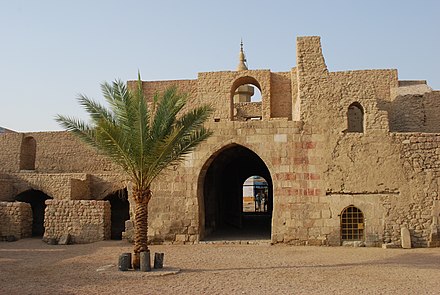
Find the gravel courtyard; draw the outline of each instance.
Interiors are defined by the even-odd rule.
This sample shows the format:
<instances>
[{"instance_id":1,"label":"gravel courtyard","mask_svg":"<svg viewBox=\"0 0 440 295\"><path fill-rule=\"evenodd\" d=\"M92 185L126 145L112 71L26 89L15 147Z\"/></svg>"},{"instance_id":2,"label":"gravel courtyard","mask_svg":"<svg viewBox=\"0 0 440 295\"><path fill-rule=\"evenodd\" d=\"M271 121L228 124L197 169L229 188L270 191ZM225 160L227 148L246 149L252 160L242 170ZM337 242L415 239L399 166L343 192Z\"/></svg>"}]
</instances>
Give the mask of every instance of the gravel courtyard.
<instances>
[{"instance_id":1,"label":"gravel courtyard","mask_svg":"<svg viewBox=\"0 0 440 295\"><path fill-rule=\"evenodd\" d=\"M25 239L14 242L0 242L0 294L440 294L440 248L422 249L396 249L329 247L296 247L284 245L244 245L228 244L169 245L151 246L151 252L165 252L164 270L160 272L145 273L141 272L119 272L116 267L119 254L123 252L131 252L131 245L123 241L107 241L83 245L48 245L37 239ZM169 273L178 269L181 271L175 275Z\"/></svg>"}]
</instances>

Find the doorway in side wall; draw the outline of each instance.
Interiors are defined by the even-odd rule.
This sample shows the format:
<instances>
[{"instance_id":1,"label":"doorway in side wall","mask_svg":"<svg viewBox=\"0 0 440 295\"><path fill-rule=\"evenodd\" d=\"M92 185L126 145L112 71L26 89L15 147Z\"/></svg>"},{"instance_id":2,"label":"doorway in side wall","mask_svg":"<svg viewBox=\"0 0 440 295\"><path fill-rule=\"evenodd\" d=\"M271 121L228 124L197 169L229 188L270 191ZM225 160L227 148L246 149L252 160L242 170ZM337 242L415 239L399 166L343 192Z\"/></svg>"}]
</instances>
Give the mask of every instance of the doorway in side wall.
<instances>
[{"instance_id":1,"label":"doorway in side wall","mask_svg":"<svg viewBox=\"0 0 440 295\"><path fill-rule=\"evenodd\" d=\"M38 190L31 189L21 193L16 196L15 200L19 202L24 202L30 204L31 206L33 216L32 229L32 237L43 237L45 229L44 224L45 210L46 206L45 201L52 198L43 192Z\"/></svg>"},{"instance_id":2,"label":"doorway in side wall","mask_svg":"<svg viewBox=\"0 0 440 295\"><path fill-rule=\"evenodd\" d=\"M125 230L125 221L130 219L129 210L129 205L127 189L125 188L114 192L106 196L103 200L109 201L111 206L111 240L122 240L122 234Z\"/></svg>"}]
</instances>

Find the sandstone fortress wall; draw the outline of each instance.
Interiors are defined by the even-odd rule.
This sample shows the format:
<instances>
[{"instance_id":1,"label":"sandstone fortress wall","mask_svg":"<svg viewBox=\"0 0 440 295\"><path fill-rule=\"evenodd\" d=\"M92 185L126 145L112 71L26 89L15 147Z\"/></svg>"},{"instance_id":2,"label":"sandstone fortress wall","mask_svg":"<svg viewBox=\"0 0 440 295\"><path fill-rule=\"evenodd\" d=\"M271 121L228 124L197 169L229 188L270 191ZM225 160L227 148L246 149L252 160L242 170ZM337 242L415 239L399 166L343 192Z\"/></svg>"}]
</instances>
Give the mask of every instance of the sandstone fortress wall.
<instances>
[{"instance_id":1,"label":"sandstone fortress wall","mask_svg":"<svg viewBox=\"0 0 440 295\"><path fill-rule=\"evenodd\" d=\"M270 206L270 238L273 243L288 243L298 245L341 245L345 239L341 227L347 208L362 213L362 219L354 225L361 235L357 238L368 246L379 246L385 243L398 246L401 242L401 228L409 228L413 247L438 246L440 206L439 196L440 174L440 91L434 91L423 81L399 81L397 69L328 72L323 55L319 37L298 37L296 52L297 65L288 72L273 73L269 70L245 70L199 73L196 80L142 82L148 98L172 85L189 94L189 106L210 103L216 110L206 125L214 131L214 135L194 152L178 167L169 170L153 184L154 193L149 210L149 235L153 242L193 243L203 240L225 223L242 226L244 221L239 193L245 178L254 175L262 176L269 182ZM58 238L68 231L78 243L108 238L112 224L109 217L109 201L103 201L112 193L127 188L130 202L130 186L115 166L66 132L0 133L0 215L2 219L0 233L12 222L3 222L5 214L17 216L4 202L15 202L18 196L31 190L42 192L54 200L46 200L44 238ZM238 88L251 84L261 92L261 102L238 102L233 100ZM13 229L18 238L29 236L29 228Z\"/></svg>"}]
</instances>

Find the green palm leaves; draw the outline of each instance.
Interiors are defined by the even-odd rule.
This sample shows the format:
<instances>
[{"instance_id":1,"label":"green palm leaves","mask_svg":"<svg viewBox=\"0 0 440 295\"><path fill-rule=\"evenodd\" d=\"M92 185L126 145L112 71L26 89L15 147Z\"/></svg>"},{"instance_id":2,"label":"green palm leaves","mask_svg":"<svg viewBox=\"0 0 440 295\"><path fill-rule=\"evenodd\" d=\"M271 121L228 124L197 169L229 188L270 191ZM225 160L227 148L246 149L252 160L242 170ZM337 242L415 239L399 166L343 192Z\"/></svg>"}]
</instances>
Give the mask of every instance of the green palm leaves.
<instances>
[{"instance_id":1,"label":"green palm leaves","mask_svg":"<svg viewBox=\"0 0 440 295\"><path fill-rule=\"evenodd\" d=\"M152 101L147 102L144 93L140 76L139 77L134 89L128 88L126 84L118 80L110 84L106 83L101 85L102 93L109 107L109 109L84 95L80 95L78 100L90 116L90 124L71 117L59 115L55 118L62 126L107 156L127 173L139 190L147 189L160 172L167 167L178 163L199 144L209 137L213 133L202 126L212 112L211 107L204 105L182 114L188 96L178 93L175 87L168 88L162 95L156 94Z\"/></svg>"}]
</instances>

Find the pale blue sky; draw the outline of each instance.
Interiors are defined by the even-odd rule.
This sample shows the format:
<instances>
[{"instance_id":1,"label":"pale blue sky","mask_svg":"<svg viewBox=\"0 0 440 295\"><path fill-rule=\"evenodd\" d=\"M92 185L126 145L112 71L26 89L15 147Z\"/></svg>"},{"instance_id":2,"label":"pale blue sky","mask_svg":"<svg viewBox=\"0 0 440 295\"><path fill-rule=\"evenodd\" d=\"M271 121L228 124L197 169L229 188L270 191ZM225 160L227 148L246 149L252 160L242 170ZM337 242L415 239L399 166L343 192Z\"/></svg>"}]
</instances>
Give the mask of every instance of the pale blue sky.
<instances>
[{"instance_id":1,"label":"pale blue sky","mask_svg":"<svg viewBox=\"0 0 440 295\"><path fill-rule=\"evenodd\" d=\"M295 44L297 36L320 35L327 66L332 71L384 68L398 68L400 79L426 79L431 87L440 90L440 1L387 1L383 0L355 1L324 0L320 1L241 1L237 0L205 1L187 0L183 1L85 0L66 1L56 0L0 0L0 126L19 131L35 131L62 130L53 119L56 113L84 118L85 114L76 102L77 93L82 93L101 101L100 83L118 78L125 81L135 79L139 68L144 80L195 79L198 72L232 70L236 68L240 37L244 40L249 69L269 69L273 71L288 71L296 65Z\"/></svg>"}]
</instances>

